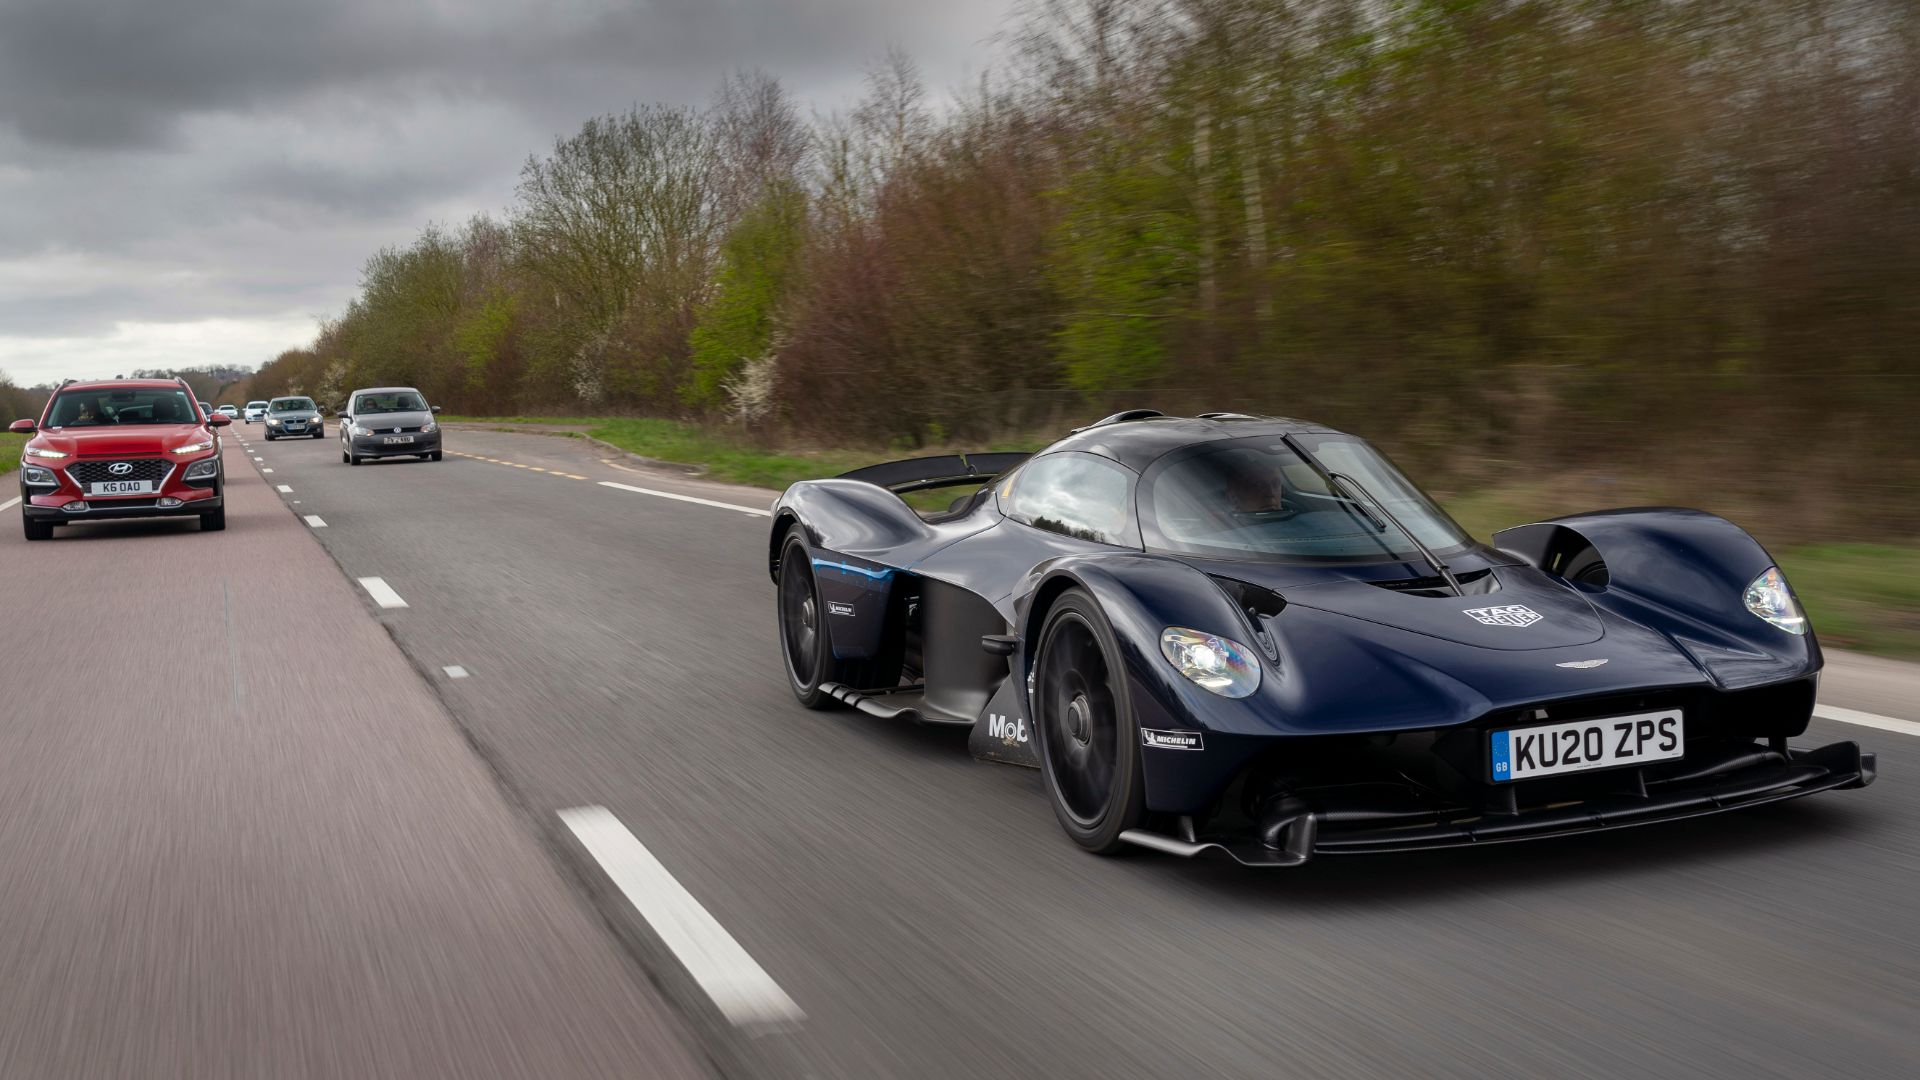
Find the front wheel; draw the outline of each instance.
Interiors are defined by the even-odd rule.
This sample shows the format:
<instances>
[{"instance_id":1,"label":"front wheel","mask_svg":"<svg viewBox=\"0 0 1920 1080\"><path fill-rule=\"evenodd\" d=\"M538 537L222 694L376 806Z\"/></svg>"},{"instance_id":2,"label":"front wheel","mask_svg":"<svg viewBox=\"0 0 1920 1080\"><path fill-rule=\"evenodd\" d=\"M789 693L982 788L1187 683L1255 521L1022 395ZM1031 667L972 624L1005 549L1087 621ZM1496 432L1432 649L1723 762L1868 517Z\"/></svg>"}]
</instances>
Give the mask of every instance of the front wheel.
<instances>
[{"instance_id":1,"label":"front wheel","mask_svg":"<svg viewBox=\"0 0 1920 1080\"><path fill-rule=\"evenodd\" d=\"M1072 840L1089 851L1107 855L1125 847L1119 834L1138 826L1146 813L1139 730L1131 707L1112 627L1091 595L1077 588L1063 593L1048 612L1036 652L1031 706L1038 735L1044 782L1059 821Z\"/></svg>"},{"instance_id":2,"label":"front wheel","mask_svg":"<svg viewBox=\"0 0 1920 1080\"><path fill-rule=\"evenodd\" d=\"M40 521L27 517L23 512L22 517L24 537L29 541L38 541L52 539L54 527L52 523Z\"/></svg>"},{"instance_id":3,"label":"front wheel","mask_svg":"<svg viewBox=\"0 0 1920 1080\"><path fill-rule=\"evenodd\" d=\"M436 450L429 455L428 456L430 461L439 462L443 460L443 451Z\"/></svg>"}]
</instances>

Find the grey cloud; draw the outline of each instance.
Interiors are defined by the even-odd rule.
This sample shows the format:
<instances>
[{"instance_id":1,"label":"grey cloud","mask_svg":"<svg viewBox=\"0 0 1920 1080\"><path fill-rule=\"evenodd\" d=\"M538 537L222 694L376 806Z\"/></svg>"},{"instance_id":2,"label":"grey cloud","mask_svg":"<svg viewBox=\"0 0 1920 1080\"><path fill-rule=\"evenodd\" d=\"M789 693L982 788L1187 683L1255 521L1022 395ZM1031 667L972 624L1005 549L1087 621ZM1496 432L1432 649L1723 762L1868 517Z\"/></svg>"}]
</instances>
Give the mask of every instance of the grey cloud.
<instances>
[{"instance_id":1,"label":"grey cloud","mask_svg":"<svg viewBox=\"0 0 1920 1080\"><path fill-rule=\"evenodd\" d=\"M60 353L31 347L32 341L108 337L120 323L273 320L334 310L352 293L363 258L382 245L406 242L422 225L507 207L521 163L587 118L648 101L701 103L730 69L762 67L821 110L842 105L864 65L895 41L919 59L935 89L957 84L992 55L982 44L1012 0L4 0L0 0L0 366L18 379L109 373L65 370Z\"/></svg>"}]
</instances>

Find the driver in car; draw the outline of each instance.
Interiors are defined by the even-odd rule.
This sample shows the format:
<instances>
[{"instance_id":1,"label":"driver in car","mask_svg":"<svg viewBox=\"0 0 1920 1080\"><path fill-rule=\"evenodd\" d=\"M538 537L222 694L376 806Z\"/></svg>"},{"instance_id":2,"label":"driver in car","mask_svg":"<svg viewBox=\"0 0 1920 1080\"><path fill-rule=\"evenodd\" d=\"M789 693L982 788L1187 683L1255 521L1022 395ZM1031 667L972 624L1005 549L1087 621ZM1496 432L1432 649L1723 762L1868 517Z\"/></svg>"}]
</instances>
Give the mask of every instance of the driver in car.
<instances>
[{"instance_id":1,"label":"driver in car","mask_svg":"<svg viewBox=\"0 0 1920 1080\"><path fill-rule=\"evenodd\" d=\"M1279 471L1242 467L1229 479L1226 492L1228 502L1233 511L1240 514L1258 514L1279 512L1284 509L1284 487Z\"/></svg>"}]
</instances>

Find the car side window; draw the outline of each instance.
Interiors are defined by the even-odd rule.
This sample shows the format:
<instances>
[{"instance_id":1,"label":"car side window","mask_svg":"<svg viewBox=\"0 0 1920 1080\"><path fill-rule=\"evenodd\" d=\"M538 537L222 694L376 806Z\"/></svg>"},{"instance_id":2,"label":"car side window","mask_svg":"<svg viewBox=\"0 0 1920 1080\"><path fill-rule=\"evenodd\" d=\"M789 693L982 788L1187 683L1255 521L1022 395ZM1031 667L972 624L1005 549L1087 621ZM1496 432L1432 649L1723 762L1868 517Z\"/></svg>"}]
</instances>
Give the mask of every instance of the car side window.
<instances>
[{"instance_id":1,"label":"car side window","mask_svg":"<svg viewBox=\"0 0 1920 1080\"><path fill-rule=\"evenodd\" d=\"M1014 479L1011 495L1002 502L1008 517L1033 527L1084 540L1118 546L1139 547L1141 543L1132 508L1133 474L1121 465L1096 455L1065 451L1025 462Z\"/></svg>"}]
</instances>

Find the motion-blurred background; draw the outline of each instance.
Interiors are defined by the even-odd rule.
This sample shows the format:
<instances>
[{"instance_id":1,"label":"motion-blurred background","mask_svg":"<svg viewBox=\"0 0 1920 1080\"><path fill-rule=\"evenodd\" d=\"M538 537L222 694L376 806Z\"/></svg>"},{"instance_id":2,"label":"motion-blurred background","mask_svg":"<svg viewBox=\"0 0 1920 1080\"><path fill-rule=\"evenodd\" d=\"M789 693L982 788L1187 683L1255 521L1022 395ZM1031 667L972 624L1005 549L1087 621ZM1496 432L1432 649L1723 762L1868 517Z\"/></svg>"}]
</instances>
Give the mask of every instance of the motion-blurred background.
<instances>
[{"instance_id":1,"label":"motion-blurred background","mask_svg":"<svg viewBox=\"0 0 1920 1080\"><path fill-rule=\"evenodd\" d=\"M621 418L636 450L740 467L717 475L767 482L927 447L1026 446L1115 407L1268 411L1320 419L1375 439L1477 531L1559 511L1651 502L1693 504L1733 516L1780 552L1829 643L1920 654L1920 437L1912 423L1920 386L1920 4L1893 0L1032 0L1009 18L990 67L968 86L928 87L904 51L875 60L862 98L835 112L795 98L772 72L736 72L702 108L651 104L594 119L528 157L513 206L498 214L426 225L413 241L370 254L357 299L259 372L199 372L208 401L307 393L329 402L351 386L412 383L457 414ZM30 415L44 396L0 386L7 416Z\"/></svg>"}]
</instances>

